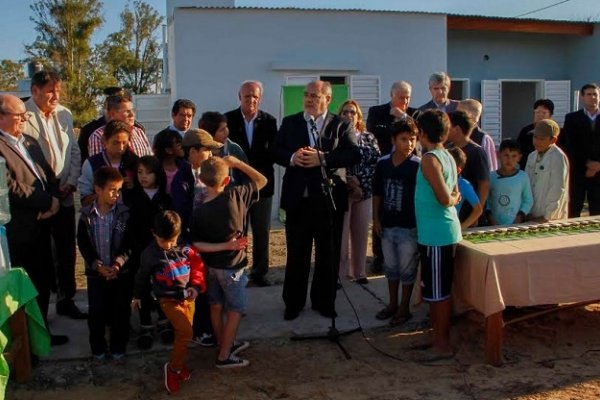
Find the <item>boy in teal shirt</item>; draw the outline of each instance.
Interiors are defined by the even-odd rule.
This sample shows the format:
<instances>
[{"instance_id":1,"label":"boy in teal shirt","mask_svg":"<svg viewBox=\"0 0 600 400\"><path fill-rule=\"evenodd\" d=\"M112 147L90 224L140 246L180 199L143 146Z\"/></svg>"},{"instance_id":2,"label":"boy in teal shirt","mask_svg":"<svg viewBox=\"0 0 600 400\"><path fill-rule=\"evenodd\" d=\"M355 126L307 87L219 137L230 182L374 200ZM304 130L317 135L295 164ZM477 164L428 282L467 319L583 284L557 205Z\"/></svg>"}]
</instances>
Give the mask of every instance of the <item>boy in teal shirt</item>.
<instances>
[{"instance_id":1,"label":"boy in teal shirt","mask_svg":"<svg viewBox=\"0 0 600 400\"><path fill-rule=\"evenodd\" d=\"M456 244L462 239L460 224L455 206L461 200L457 185L457 172L456 165L452 157L444 147L444 142L448 136L450 121L444 112L437 110L428 110L418 118L419 138L424 151L417 177L415 197L418 240L422 271L423 299L429 302L433 333L431 346L420 360L425 361L433 361L453 357L453 352L450 343L450 321L452 309L450 296L451 292Z\"/></svg>"}]
</instances>

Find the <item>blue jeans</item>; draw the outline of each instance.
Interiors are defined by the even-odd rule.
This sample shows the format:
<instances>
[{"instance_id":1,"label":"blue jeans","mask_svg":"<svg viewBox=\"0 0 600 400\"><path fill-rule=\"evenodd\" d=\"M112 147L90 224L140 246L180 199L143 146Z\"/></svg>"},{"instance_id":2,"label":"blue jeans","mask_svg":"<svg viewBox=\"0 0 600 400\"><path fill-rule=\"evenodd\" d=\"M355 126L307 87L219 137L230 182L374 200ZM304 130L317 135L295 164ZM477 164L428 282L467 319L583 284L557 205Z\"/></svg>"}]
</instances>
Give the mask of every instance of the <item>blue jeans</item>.
<instances>
[{"instance_id":1,"label":"blue jeans","mask_svg":"<svg viewBox=\"0 0 600 400\"><path fill-rule=\"evenodd\" d=\"M207 293L209 304L221 304L228 311L234 311L244 314L246 307L246 292L245 288L249 279L244 273L244 269L226 269L208 268Z\"/></svg>"},{"instance_id":2,"label":"blue jeans","mask_svg":"<svg viewBox=\"0 0 600 400\"><path fill-rule=\"evenodd\" d=\"M401 282L404 284L413 284L416 279L419 256L417 241L417 235L416 228L411 229L398 227L383 228L382 243L382 247L384 258L384 270L387 279Z\"/></svg>"}]
</instances>

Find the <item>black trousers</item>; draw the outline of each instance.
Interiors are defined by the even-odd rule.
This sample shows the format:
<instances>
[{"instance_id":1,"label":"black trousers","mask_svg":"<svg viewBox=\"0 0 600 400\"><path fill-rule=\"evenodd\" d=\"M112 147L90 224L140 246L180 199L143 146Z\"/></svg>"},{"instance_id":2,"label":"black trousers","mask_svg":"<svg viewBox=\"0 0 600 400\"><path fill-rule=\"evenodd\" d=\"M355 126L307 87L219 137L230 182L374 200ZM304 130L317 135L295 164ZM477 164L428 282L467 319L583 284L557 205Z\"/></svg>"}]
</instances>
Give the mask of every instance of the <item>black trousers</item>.
<instances>
[{"instance_id":1,"label":"black trousers","mask_svg":"<svg viewBox=\"0 0 600 400\"><path fill-rule=\"evenodd\" d=\"M193 328L194 336L200 336L205 333L208 334L214 334L211 320L210 315L210 307L206 293L201 293L196 297L195 302L195 310L193 320Z\"/></svg>"},{"instance_id":2,"label":"black trousers","mask_svg":"<svg viewBox=\"0 0 600 400\"><path fill-rule=\"evenodd\" d=\"M32 237L27 242L19 243L14 243L8 236L8 243L11 261L11 265L15 267L23 267L28 274L33 284L38 292L37 301L41 314L46 322L49 304L51 282L53 277L52 268L50 238L49 230L47 224L42 222L43 227L41 231Z\"/></svg>"},{"instance_id":3,"label":"black trousers","mask_svg":"<svg viewBox=\"0 0 600 400\"><path fill-rule=\"evenodd\" d=\"M125 275L108 281L100 277L88 277L87 281L88 287L88 293L89 311L88 316L89 338L92 354L99 355L108 352L112 354L124 354L129 337L130 327L129 323L132 280L130 276ZM107 325L110 329L110 339L108 344L105 335Z\"/></svg>"},{"instance_id":4,"label":"black trousers","mask_svg":"<svg viewBox=\"0 0 600 400\"><path fill-rule=\"evenodd\" d=\"M569 193L569 207L568 214L569 218L573 218L580 217L581 212L587 195L590 215L600 215L600 181L596 178L575 177L570 180Z\"/></svg>"},{"instance_id":5,"label":"black trousers","mask_svg":"<svg viewBox=\"0 0 600 400\"><path fill-rule=\"evenodd\" d=\"M76 292L75 268L76 260L76 245L75 210L74 206L67 207L61 206L57 214L49 220L50 230L53 246L53 253L55 278L53 288L57 293L57 301L71 302Z\"/></svg>"},{"instance_id":6,"label":"black trousers","mask_svg":"<svg viewBox=\"0 0 600 400\"><path fill-rule=\"evenodd\" d=\"M286 234L287 256L283 294L283 299L287 309L299 312L306 304L313 240L315 249L315 263L310 295L312 307L319 310L331 310L335 309L336 284L338 275L344 212L339 210L333 212L331 225L325 200L319 201L312 201L305 199L304 204L293 210L286 210L286 222L285 226Z\"/></svg>"},{"instance_id":7,"label":"black trousers","mask_svg":"<svg viewBox=\"0 0 600 400\"><path fill-rule=\"evenodd\" d=\"M269 265L269 242L272 202L272 197L259 198L259 201L251 206L248 212L248 218L252 228L253 241L252 246L253 263L251 271L251 276L257 278L262 278L267 274Z\"/></svg>"}]
</instances>

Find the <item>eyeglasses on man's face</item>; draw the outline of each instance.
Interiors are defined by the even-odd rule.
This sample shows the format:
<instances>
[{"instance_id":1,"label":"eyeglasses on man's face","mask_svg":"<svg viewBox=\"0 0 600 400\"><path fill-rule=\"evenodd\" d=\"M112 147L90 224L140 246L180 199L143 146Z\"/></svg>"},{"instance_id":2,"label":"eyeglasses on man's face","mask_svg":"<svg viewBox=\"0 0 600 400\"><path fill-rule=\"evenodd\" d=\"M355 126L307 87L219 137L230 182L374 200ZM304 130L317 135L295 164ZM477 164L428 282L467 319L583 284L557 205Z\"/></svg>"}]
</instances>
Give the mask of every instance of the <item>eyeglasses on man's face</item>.
<instances>
[{"instance_id":1,"label":"eyeglasses on man's face","mask_svg":"<svg viewBox=\"0 0 600 400\"><path fill-rule=\"evenodd\" d=\"M0 113L6 115L17 116L19 119L24 120L26 121L30 119L30 115L28 112L18 113L11 112L3 110L0 110Z\"/></svg>"}]
</instances>

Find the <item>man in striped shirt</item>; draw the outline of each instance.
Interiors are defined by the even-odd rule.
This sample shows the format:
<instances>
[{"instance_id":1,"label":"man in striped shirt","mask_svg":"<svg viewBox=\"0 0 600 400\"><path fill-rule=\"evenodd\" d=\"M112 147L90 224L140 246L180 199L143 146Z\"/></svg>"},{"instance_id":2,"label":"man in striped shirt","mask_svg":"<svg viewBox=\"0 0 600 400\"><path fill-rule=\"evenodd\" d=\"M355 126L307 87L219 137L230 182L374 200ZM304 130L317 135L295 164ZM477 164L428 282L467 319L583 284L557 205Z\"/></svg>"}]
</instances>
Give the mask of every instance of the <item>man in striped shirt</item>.
<instances>
[{"instance_id":1,"label":"man in striped shirt","mask_svg":"<svg viewBox=\"0 0 600 400\"><path fill-rule=\"evenodd\" d=\"M130 150L139 157L153 154L152 149L145 133L142 129L134 125L135 119L135 110L131 98L127 96L118 96L109 96L107 100L107 122L113 120L119 120L124 122L132 127L132 133L130 137L129 146ZM101 126L90 137L88 143L88 149L89 157L101 152L104 148L102 142L105 126Z\"/></svg>"}]
</instances>

